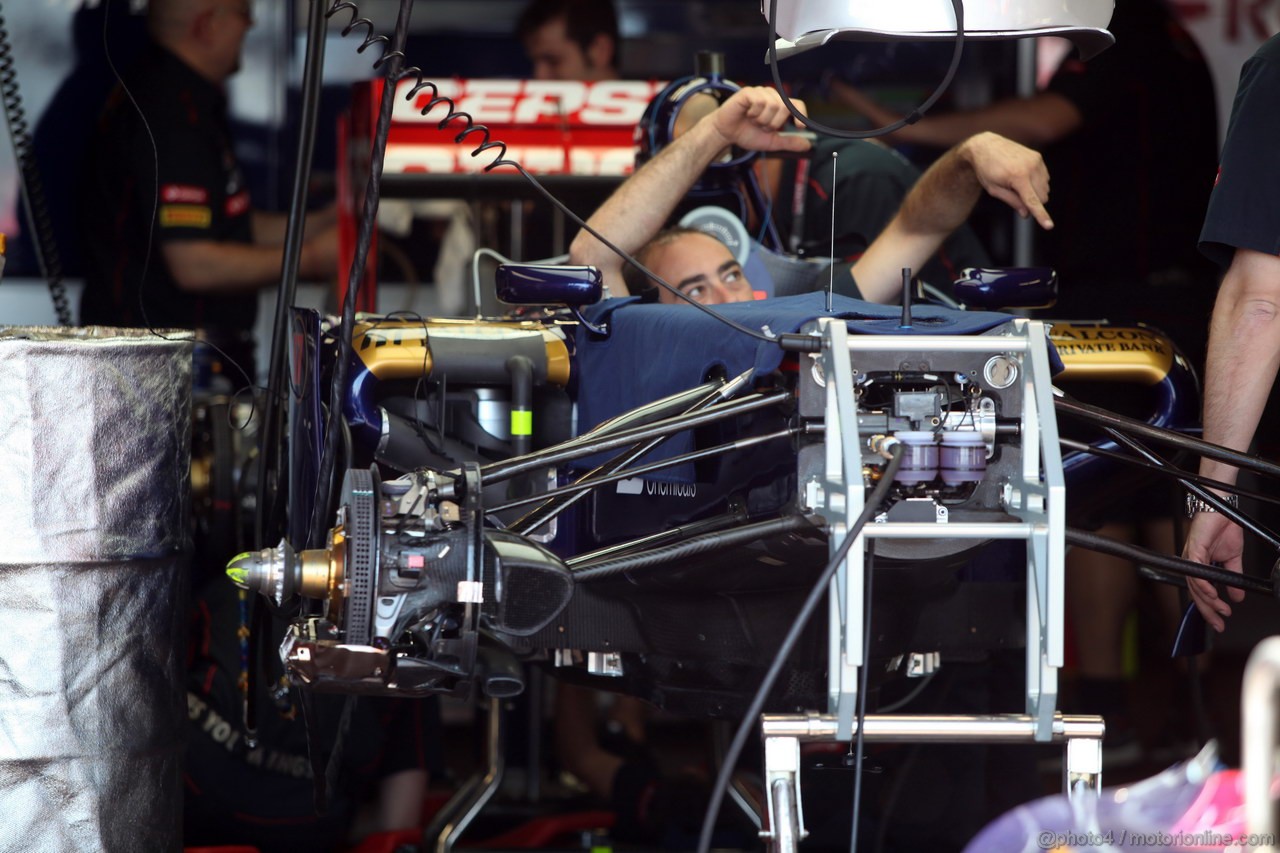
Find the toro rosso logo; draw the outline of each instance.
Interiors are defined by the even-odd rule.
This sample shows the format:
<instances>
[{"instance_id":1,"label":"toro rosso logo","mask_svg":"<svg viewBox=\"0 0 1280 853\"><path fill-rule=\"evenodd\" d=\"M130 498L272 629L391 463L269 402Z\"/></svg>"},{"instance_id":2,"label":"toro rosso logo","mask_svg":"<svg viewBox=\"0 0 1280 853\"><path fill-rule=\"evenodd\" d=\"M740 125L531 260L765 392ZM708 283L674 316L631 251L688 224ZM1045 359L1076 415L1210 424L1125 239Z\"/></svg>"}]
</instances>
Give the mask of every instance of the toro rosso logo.
<instances>
[{"instance_id":1,"label":"toro rosso logo","mask_svg":"<svg viewBox=\"0 0 1280 853\"><path fill-rule=\"evenodd\" d=\"M665 84L645 81L610 81L594 83L578 81L472 80L455 79L437 84L439 95L451 99L457 110L470 114L477 123L489 126L528 125L611 127L630 129L636 125L652 97ZM440 103L424 116L421 111L431 100L432 92L429 86L406 101L415 81L401 82L392 121L407 123L438 123L446 114L446 107Z\"/></svg>"},{"instance_id":2,"label":"toro rosso logo","mask_svg":"<svg viewBox=\"0 0 1280 853\"><path fill-rule=\"evenodd\" d=\"M468 113L476 124L488 127L492 137L507 144L506 158L517 161L534 174L625 175L633 169L635 151L634 128L661 83L638 81L610 81L595 83L576 81L454 80L438 84L439 96L451 99L457 111ZM434 94L429 86L407 99L415 82L400 83L384 167L390 173L475 173L486 167L496 155L472 157L471 150L481 142L479 134L468 138L471 144L460 144L454 139L464 126L461 120L453 120L443 132L438 126L448 115L446 104L438 103L423 115Z\"/></svg>"}]
</instances>

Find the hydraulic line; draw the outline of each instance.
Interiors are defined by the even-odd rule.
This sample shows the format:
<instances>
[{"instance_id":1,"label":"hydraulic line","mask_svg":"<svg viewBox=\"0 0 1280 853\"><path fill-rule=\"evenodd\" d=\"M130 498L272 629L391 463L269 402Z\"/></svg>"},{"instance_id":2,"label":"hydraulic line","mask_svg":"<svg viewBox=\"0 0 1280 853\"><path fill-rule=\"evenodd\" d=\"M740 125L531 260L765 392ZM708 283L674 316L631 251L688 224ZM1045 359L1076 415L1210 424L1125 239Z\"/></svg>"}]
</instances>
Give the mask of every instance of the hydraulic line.
<instances>
[{"instance_id":1,"label":"hydraulic line","mask_svg":"<svg viewBox=\"0 0 1280 853\"><path fill-rule=\"evenodd\" d=\"M625 429L684 413L695 401L703 397L707 393L724 387L724 380L718 379L668 396L616 416L598 424L582 436L561 444L560 446L600 437Z\"/></svg>"},{"instance_id":2,"label":"hydraulic line","mask_svg":"<svg viewBox=\"0 0 1280 853\"><path fill-rule=\"evenodd\" d=\"M816 530L814 524L803 516L792 515L698 536L676 544L581 566L573 571L574 580L579 583L603 580L631 571L665 564L738 545L751 543L765 537L803 529Z\"/></svg>"},{"instance_id":3,"label":"hydraulic line","mask_svg":"<svg viewBox=\"0 0 1280 853\"><path fill-rule=\"evenodd\" d=\"M554 519L587 495L588 491L578 490L562 501L548 501L540 505L512 524L511 529L523 535L527 535ZM670 436L662 436L639 443L581 476L573 485L579 485L616 472L649 453L665 441ZM703 396L695 400L684 413L691 413L704 409L718 400L730 397L747 382L754 372L751 368L732 381L707 390Z\"/></svg>"},{"instance_id":4,"label":"hydraulic line","mask_svg":"<svg viewBox=\"0 0 1280 853\"><path fill-rule=\"evenodd\" d=\"M779 405L791 399L788 391L748 395L738 400L713 406L694 414L672 417L590 441L584 439L536 453L524 458L493 463L482 468L483 484L487 486L530 471L589 456L651 438L701 426L746 413Z\"/></svg>"},{"instance_id":5,"label":"hydraulic line","mask_svg":"<svg viewBox=\"0 0 1280 853\"><path fill-rule=\"evenodd\" d=\"M745 510L737 510L698 521L662 530L646 536L609 546L568 558L565 562L570 569L575 569L600 562L625 553L630 553L642 548L654 547L669 544L671 540L682 540L705 533L738 525L745 521Z\"/></svg>"}]
</instances>

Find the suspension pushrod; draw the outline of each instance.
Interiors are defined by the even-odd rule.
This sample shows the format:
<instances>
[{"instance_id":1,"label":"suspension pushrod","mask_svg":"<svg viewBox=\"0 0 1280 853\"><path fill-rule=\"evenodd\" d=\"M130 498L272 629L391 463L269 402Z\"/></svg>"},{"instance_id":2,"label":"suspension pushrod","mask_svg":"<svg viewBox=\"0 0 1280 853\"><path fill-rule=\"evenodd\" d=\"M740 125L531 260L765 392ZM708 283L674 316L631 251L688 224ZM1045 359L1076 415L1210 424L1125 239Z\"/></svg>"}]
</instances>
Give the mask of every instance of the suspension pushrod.
<instances>
[{"instance_id":1,"label":"suspension pushrod","mask_svg":"<svg viewBox=\"0 0 1280 853\"><path fill-rule=\"evenodd\" d=\"M580 440L548 449L525 457L490 464L481 469L483 485L501 482L520 474L588 456L648 439L701 426L750 412L778 405L791 399L790 392L778 391L765 394L752 394L739 400L711 407L694 414L676 416L591 441Z\"/></svg>"},{"instance_id":2,"label":"suspension pushrod","mask_svg":"<svg viewBox=\"0 0 1280 853\"><path fill-rule=\"evenodd\" d=\"M1203 456L1267 476L1280 477L1280 466L1200 439L1154 426L1081 403L1059 397L1054 399L1057 411L1105 426L1109 426L1165 444L1189 450Z\"/></svg>"},{"instance_id":3,"label":"suspension pushrod","mask_svg":"<svg viewBox=\"0 0 1280 853\"><path fill-rule=\"evenodd\" d=\"M1129 560L1133 562L1169 571L1187 577L1194 577L1249 591L1273 595L1273 585L1270 581L1195 562L1157 553L1141 547L1121 542L1089 532L1068 528L1065 532L1065 541L1070 544Z\"/></svg>"},{"instance_id":4,"label":"suspension pushrod","mask_svg":"<svg viewBox=\"0 0 1280 853\"><path fill-rule=\"evenodd\" d=\"M721 454L778 439L791 437L799 432L799 428L788 428L759 436L755 436L676 456L639 466L577 482L542 493L513 500L492 508L488 512L502 512L516 507L547 500L560 496L588 491L596 487L686 463L690 463Z\"/></svg>"}]
</instances>

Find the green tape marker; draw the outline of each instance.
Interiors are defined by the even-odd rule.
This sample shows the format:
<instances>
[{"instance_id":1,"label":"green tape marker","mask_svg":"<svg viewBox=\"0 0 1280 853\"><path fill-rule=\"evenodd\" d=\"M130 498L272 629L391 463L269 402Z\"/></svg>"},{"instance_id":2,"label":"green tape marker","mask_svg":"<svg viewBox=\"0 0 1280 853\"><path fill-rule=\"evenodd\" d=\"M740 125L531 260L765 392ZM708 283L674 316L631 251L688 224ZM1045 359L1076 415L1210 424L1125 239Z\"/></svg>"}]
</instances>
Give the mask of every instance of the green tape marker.
<instances>
[{"instance_id":1,"label":"green tape marker","mask_svg":"<svg viewBox=\"0 0 1280 853\"><path fill-rule=\"evenodd\" d=\"M511 413L511 427L510 431L513 436L527 436L532 434L532 427L533 413L529 410L513 410Z\"/></svg>"}]
</instances>

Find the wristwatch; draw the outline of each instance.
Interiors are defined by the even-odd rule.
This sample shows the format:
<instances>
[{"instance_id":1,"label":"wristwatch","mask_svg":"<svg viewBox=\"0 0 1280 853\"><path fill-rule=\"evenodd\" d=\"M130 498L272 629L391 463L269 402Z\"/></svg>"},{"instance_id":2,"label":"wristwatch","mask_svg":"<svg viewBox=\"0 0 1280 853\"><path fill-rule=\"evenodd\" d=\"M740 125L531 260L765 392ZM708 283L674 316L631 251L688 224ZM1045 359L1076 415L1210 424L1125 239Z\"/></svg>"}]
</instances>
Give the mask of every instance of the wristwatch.
<instances>
[{"instance_id":1,"label":"wristwatch","mask_svg":"<svg viewBox=\"0 0 1280 853\"><path fill-rule=\"evenodd\" d=\"M1196 495L1191 493L1186 493L1186 511L1188 518L1193 518L1197 513L1204 512L1217 512L1217 509ZM1238 495L1230 494L1229 495L1219 496L1225 503L1234 508L1238 508Z\"/></svg>"}]
</instances>

